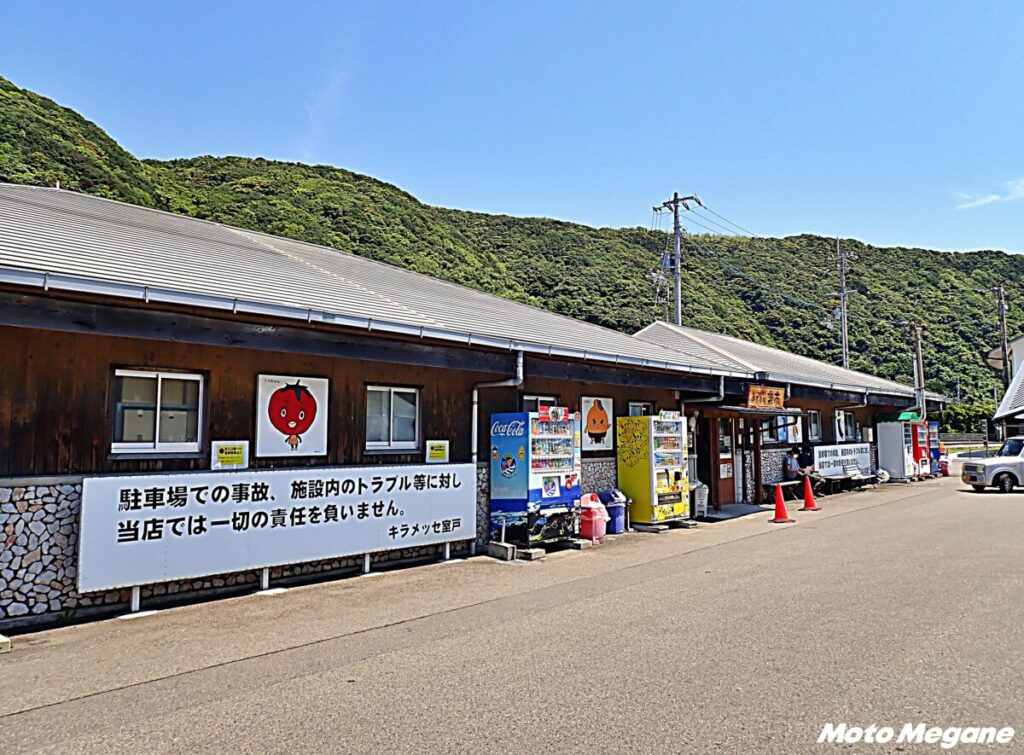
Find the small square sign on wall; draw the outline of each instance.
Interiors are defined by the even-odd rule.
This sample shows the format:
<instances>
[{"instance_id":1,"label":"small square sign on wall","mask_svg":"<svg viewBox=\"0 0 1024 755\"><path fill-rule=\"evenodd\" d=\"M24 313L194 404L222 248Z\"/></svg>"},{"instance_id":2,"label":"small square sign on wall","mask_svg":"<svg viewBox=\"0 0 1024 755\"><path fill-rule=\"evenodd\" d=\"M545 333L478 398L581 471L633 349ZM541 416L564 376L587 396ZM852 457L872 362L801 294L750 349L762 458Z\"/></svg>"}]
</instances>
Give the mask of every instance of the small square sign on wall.
<instances>
[{"instance_id":1,"label":"small square sign on wall","mask_svg":"<svg viewBox=\"0 0 1024 755\"><path fill-rule=\"evenodd\" d=\"M428 440L426 443L426 456L425 461L429 464L440 464L449 462L450 441L446 440Z\"/></svg>"}]
</instances>

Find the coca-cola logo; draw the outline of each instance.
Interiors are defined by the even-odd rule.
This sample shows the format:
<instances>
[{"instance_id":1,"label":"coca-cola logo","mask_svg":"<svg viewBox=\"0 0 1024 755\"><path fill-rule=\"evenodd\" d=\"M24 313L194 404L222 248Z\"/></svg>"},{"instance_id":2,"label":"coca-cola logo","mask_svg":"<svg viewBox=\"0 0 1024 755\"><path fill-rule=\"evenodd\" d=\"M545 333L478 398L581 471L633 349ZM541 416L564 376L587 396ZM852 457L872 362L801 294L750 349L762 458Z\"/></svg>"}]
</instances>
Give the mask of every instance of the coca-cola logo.
<instances>
[{"instance_id":1,"label":"coca-cola logo","mask_svg":"<svg viewBox=\"0 0 1024 755\"><path fill-rule=\"evenodd\" d=\"M517 437L525 435L525 422L521 420L514 420L504 423L496 421L491 425L491 432L492 436L496 435Z\"/></svg>"}]
</instances>

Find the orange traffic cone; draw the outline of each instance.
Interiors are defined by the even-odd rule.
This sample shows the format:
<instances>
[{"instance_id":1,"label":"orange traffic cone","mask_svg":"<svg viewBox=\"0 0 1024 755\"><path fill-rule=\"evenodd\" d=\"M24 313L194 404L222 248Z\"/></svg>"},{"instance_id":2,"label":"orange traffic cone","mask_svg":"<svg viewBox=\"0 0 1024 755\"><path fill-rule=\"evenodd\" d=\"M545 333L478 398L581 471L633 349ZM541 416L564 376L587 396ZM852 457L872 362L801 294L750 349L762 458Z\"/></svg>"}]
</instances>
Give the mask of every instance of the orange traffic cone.
<instances>
[{"instance_id":1,"label":"orange traffic cone","mask_svg":"<svg viewBox=\"0 0 1024 755\"><path fill-rule=\"evenodd\" d=\"M791 523L795 521L789 518L784 502L781 486L776 483L775 490L775 516L769 523Z\"/></svg>"},{"instance_id":2,"label":"orange traffic cone","mask_svg":"<svg viewBox=\"0 0 1024 755\"><path fill-rule=\"evenodd\" d=\"M816 504L813 492L813 488L809 477L805 477L804 496L804 507L798 510L803 511L817 511L821 509Z\"/></svg>"}]
</instances>

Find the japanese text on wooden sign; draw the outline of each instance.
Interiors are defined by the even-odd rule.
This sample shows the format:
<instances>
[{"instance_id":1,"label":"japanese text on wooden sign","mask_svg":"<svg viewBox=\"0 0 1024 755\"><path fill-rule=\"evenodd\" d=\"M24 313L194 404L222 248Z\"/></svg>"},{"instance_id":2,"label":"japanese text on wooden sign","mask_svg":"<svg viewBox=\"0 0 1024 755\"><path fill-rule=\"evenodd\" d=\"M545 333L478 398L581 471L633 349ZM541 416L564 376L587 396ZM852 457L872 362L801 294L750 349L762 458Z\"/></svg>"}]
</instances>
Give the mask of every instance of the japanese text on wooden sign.
<instances>
[{"instance_id":1,"label":"japanese text on wooden sign","mask_svg":"<svg viewBox=\"0 0 1024 755\"><path fill-rule=\"evenodd\" d=\"M769 409L780 409L784 408L785 400L785 389L778 387L762 386L750 385L748 389L747 405L752 408Z\"/></svg>"},{"instance_id":2,"label":"japanese text on wooden sign","mask_svg":"<svg viewBox=\"0 0 1024 755\"><path fill-rule=\"evenodd\" d=\"M474 464L440 465L399 467L344 467L85 478L84 482L79 563L79 591L86 592L381 551L474 539L476 534L476 485Z\"/></svg>"}]
</instances>

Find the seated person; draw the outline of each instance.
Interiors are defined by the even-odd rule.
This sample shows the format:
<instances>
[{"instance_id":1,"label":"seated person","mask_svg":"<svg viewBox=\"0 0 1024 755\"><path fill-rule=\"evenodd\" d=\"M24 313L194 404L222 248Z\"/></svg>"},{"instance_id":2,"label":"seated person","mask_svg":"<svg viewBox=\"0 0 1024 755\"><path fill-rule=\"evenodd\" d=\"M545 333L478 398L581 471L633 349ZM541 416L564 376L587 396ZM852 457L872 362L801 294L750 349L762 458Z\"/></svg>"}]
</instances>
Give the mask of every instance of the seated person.
<instances>
[{"instance_id":1,"label":"seated person","mask_svg":"<svg viewBox=\"0 0 1024 755\"><path fill-rule=\"evenodd\" d=\"M800 465L798 457L800 452L798 448L794 447L787 454L784 463L783 475L786 481L793 481L802 479L803 475L803 471Z\"/></svg>"},{"instance_id":2,"label":"seated person","mask_svg":"<svg viewBox=\"0 0 1024 755\"><path fill-rule=\"evenodd\" d=\"M806 478L811 480L813 490L817 494L824 483L824 479L815 472L813 465L813 455L810 455L810 463L805 465L806 457L809 453L809 445L802 454L799 448L794 446L787 455L784 464L784 480L789 481L801 481Z\"/></svg>"},{"instance_id":3,"label":"seated person","mask_svg":"<svg viewBox=\"0 0 1024 755\"><path fill-rule=\"evenodd\" d=\"M814 457L812 448L809 443L805 443L800 451L798 459L800 468L814 470Z\"/></svg>"}]
</instances>

